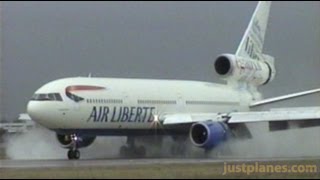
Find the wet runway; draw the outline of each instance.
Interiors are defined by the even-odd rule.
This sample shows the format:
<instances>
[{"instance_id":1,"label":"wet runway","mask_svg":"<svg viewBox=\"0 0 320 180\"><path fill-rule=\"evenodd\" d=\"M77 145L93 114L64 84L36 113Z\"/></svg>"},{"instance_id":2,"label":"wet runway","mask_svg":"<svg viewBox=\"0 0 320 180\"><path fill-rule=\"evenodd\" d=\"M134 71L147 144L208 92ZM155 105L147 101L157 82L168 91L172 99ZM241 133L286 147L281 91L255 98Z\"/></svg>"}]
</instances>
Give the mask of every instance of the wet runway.
<instances>
[{"instance_id":1,"label":"wet runway","mask_svg":"<svg viewBox=\"0 0 320 180\"><path fill-rule=\"evenodd\" d=\"M236 162L244 162L248 163L253 162L274 162L278 161L303 160L311 160L320 159L320 157L310 157L288 158L241 158L223 157L225 158L213 159L171 159L173 158L167 159L113 159L79 160L0 160L0 168L46 168L69 167L95 167L120 166L143 165L154 165L161 164L159 165L168 164L200 164L213 163Z\"/></svg>"}]
</instances>

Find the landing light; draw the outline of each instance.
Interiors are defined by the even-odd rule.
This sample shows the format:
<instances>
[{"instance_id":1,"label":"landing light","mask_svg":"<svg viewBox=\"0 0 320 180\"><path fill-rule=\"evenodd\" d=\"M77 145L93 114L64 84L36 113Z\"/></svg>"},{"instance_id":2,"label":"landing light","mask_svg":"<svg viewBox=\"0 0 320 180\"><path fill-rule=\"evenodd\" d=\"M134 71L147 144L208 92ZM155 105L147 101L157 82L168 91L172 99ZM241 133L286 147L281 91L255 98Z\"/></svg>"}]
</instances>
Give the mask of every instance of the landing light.
<instances>
[{"instance_id":1,"label":"landing light","mask_svg":"<svg viewBox=\"0 0 320 180\"><path fill-rule=\"evenodd\" d=\"M154 117L153 121L155 122L159 122L159 116L158 115L154 115Z\"/></svg>"},{"instance_id":2,"label":"landing light","mask_svg":"<svg viewBox=\"0 0 320 180\"><path fill-rule=\"evenodd\" d=\"M75 135L71 135L71 137L73 141L77 141L78 139L79 138Z\"/></svg>"}]
</instances>

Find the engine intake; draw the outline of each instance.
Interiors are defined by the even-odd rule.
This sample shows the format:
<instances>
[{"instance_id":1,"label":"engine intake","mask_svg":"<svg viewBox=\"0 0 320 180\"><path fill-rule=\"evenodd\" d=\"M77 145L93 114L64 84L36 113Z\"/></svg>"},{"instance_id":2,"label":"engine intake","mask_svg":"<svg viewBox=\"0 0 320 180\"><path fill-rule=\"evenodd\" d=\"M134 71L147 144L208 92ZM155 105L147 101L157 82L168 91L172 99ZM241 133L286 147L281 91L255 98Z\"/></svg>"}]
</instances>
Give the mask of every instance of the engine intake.
<instances>
[{"instance_id":1,"label":"engine intake","mask_svg":"<svg viewBox=\"0 0 320 180\"><path fill-rule=\"evenodd\" d=\"M229 80L233 80L245 82L250 83L256 85L262 85L266 84L270 82L274 79L275 73L276 73L274 65L274 61L272 57L267 55L262 55L263 59L259 60L248 58L239 57L231 54L225 54L218 56L214 63L215 72L224 79Z\"/></svg>"},{"instance_id":2,"label":"engine intake","mask_svg":"<svg viewBox=\"0 0 320 180\"><path fill-rule=\"evenodd\" d=\"M208 149L210 149L216 146L222 142L227 140L229 135L229 129L226 124L225 124L221 122L200 122L192 125L190 131L190 138L193 144L198 147Z\"/></svg>"},{"instance_id":3,"label":"engine intake","mask_svg":"<svg viewBox=\"0 0 320 180\"><path fill-rule=\"evenodd\" d=\"M220 75L225 75L231 72L231 66L232 68L230 60L225 56L221 56L217 58L214 65L215 69L216 72Z\"/></svg>"}]
</instances>

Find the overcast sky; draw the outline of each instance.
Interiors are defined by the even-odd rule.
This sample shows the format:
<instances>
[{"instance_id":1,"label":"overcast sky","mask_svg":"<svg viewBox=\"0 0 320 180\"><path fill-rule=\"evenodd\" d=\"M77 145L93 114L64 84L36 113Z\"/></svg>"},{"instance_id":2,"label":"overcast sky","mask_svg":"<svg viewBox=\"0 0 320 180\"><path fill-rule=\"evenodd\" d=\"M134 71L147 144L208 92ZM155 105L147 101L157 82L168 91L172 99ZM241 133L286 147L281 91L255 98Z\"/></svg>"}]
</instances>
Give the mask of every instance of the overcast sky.
<instances>
[{"instance_id":1,"label":"overcast sky","mask_svg":"<svg viewBox=\"0 0 320 180\"><path fill-rule=\"evenodd\" d=\"M59 78L77 76L86 76L91 72L93 76L106 77L112 77L198 80L222 83L214 74L213 63L215 57L222 53L234 53L239 43L255 7L258 2L2 2L2 59L3 89L5 117L10 119L17 117L19 113L25 112L27 103L34 92L45 83ZM265 98L320 87L320 2L273 2L270 13L270 21L267 31L264 52L275 57L276 61L277 75L274 81L262 88ZM303 105L320 105L320 99L318 94L315 98L297 102Z\"/></svg>"}]
</instances>

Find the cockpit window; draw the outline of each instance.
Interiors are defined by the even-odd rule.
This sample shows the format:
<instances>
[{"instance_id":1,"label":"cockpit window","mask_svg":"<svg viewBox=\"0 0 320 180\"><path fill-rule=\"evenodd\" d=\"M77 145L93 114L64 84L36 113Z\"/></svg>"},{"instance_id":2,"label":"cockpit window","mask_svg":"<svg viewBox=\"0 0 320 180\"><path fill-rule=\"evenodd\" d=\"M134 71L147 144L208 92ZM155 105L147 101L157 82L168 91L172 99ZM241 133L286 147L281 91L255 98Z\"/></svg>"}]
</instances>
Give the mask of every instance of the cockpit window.
<instances>
[{"instance_id":1,"label":"cockpit window","mask_svg":"<svg viewBox=\"0 0 320 180\"><path fill-rule=\"evenodd\" d=\"M31 99L31 100L38 101L62 101L62 98L60 94L58 93L50 93L48 94L34 94Z\"/></svg>"},{"instance_id":2,"label":"cockpit window","mask_svg":"<svg viewBox=\"0 0 320 180\"><path fill-rule=\"evenodd\" d=\"M58 93L54 93L55 97L57 101L62 101L62 98L60 94Z\"/></svg>"}]
</instances>

